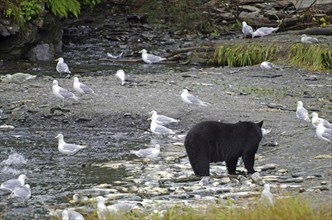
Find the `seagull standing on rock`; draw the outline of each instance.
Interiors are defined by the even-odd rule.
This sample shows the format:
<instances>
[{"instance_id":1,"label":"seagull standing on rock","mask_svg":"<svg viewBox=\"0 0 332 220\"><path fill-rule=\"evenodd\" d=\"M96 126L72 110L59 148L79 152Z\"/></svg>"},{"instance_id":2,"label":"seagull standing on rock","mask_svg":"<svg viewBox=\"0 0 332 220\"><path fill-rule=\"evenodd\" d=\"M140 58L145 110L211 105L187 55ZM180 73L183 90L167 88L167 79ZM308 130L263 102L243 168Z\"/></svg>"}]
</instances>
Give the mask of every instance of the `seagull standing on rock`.
<instances>
[{"instance_id":1,"label":"seagull standing on rock","mask_svg":"<svg viewBox=\"0 0 332 220\"><path fill-rule=\"evenodd\" d=\"M56 69L57 71L60 75L61 78L61 74L64 73L68 73L67 77L68 79L71 73L71 71L69 69L68 65L65 63L63 58L61 57L57 59L54 61L58 61L57 66L56 64Z\"/></svg>"},{"instance_id":2,"label":"seagull standing on rock","mask_svg":"<svg viewBox=\"0 0 332 220\"><path fill-rule=\"evenodd\" d=\"M31 196L31 191L30 186L29 184L25 184L25 185L21 187L17 187L13 190L12 195L14 197L19 198L24 200L30 198Z\"/></svg>"},{"instance_id":3,"label":"seagull standing on rock","mask_svg":"<svg viewBox=\"0 0 332 220\"><path fill-rule=\"evenodd\" d=\"M135 151L131 151L132 154L134 154L139 157L148 158L150 159L158 157L158 156L160 153L160 145L158 144L156 144L155 147L148 148L144 149L142 149Z\"/></svg>"},{"instance_id":4,"label":"seagull standing on rock","mask_svg":"<svg viewBox=\"0 0 332 220\"><path fill-rule=\"evenodd\" d=\"M74 77L73 87L78 93L85 94L92 94L96 95L94 91L89 87L83 83L79 82L79 81L78 77Z\"/></svg>"},{"instance_id":5,"label":"seagull standing on rock","mask_svg":"<svg viewBox=\"0 0 332 220\"><path fill-rule=\"evenodd\" d=\"M182 91L181 97L182 101L188 104L198 105L203 106L207 106L211 104L203 101L202 101L196 97L190 94L187 89L183 89L183 93Z\"/></svg>"},{"instance_id":6,"label":"seagull standing on rock","mask_svg":"<svg viewBox=\"0 0 332 220\"><path fill-rule=\"evenodd\" d=\"M58 81L57 80L53 80L52 90L54 95L59 98L61 99L62 103L63 103L65 99L73 99L77 101L78 101L78 99L76 95L63 88L58 85Z\"/></svg>"},{"instance_id":7,"label":"seagull standing on rock","mask_svg":"<svg viewBox=\"0 0 332 220\"><path fill-rule=\"evenodd\" d=\"M297 107L296 114L297 118L310 122L308 111L303 107L303 103L302 101L298 101L297 103Z\"/></svg>"},{"instance_id":8,"label":"seagull standing on rock","mask_svg":"<svg viewBox=\"0 0 332 220\"><path fill-rule=\"evenodd\" d=\"M301 35L301 42L303 43L310 44L314 44L319 43L318 39L317 39L313 37L307 36L306 34L302 34L304 35Z\"/></svg>"},{"instance_id":9,"label":"seagull standing on rock","mask_svg":"<svg viewBox=\"0 0 332 220\"><path fill-rule=\"evenodd\" d=\"M247 24L244 20L242 23L242 30L243 36L245 39L248 35L249 36L251 37L253 33L253 28L251 26L247 25Z\"/></svg>"},{"instance_id":10,"label":"seagull standing on rock","mask_svg":"<svg viewBox=\"0 0 332 220\"><path fill-rule=\"evenodd\" d=\"M6 189L4 190L14 191L15 188L24 186L25 182L25 181L27 178L28 177L24 174L22 174L17 178L19 179L11 179L4 182L0 185L0 189Z\"/></svg>"},{"instance_id":11,"label":"seagull standing on rock","mask_svg":"<svg viewBox=\"0 0 332 220\"><path fill-rule=\"evenodd\" d=\"M274 205L273 196L271 192L270 191L270 185L268 184L264 184L264 190L262 192L260 200L261 202L267 204L265 203L269 203L269 205Z\"/></svg>"},{"instance_id":12,"label":"seagull standing on rock","mask_svg":"<svg viewBox=\"0 0 332 220\"><path fill-rule=\"evenodd\" d=\"M162 125L158 125L156 121L156 119L151 119L150 129L153 134L160 135L172 135L176 133L172 130Z\"/></svg>"},{"instance_id":13,"label":"seagull standing on rock","mask_svg":"<svg viewBox=\"0 0 332 220\"><path fill-rule=\"evenodd\" d=\"M322 140L330 142L332 141L332 126L328 121L320 120L319 119L316 129L316 133L317 137L321 139Z\"/></svg>"},{"instance_id":14,"label":"seagull standing on rock","mask_svg":"<svg viewBox=\"0 0 332 220\"><path fill-rule=\"evenodd\" d=\"M149 64L156 63L161 61L166 60L166 58L162 58L162 57L151 54L148 54L146 50L147 49L142 49L144 50L139 51L139 53L142 53L142 59L145 63Z\"/></svg>"},{"instance_id":15,"label":"seagull standing on rock","mask_svg":"<svg viewBox=\"0 0 332 220\"><path fill-rule=\"evenodd\" d=\"M64 141L64 136L62 134L58 134L55 138L57 138L59 140L58 143L58 148L59 152L63 154L72 155L76 154L79 150L86 148L87 146L73 144L69 144Z\"/></svg>"},{"instance_id":16,"label":"seagull standing on rock","mask_svg":"<svg viewBox=\"0 0 332 220\"><path fill-rule=\"evenodd\" d=\"M117 70L116 74L114 75L121 80L121 85L124 85L125 84L126 76L124 70L120 69L121 70Z\"/></svg>"},{"instance_id":17,"label":"seagull standing on rock","mask_svg":"<svg viewBox=\"0 0 332 220\"><path fill-rule=\"evenodd\" d=\"M259 37L263 37L267 35L269 35L273 32L278 30L280 28L264 27L260 27L262 28L258 28L257 30L253 32L252 37L252 38Z\"/></svg>"}]
</instances>

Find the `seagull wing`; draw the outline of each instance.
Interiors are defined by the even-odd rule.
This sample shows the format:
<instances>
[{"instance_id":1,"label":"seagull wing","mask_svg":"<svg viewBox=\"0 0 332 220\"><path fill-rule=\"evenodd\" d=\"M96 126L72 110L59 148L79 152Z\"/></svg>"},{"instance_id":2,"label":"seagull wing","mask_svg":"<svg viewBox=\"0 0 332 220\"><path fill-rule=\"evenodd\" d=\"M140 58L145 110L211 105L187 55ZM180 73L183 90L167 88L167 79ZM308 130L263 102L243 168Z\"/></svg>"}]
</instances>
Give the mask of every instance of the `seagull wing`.
<instances>
[{"instance_id":1,"label":"seagull wing","mask_svg":"<svg viewBox=\"0 0 332 220\"><path fill-rule=\"evenodd\" d=\"M158 115L156 120L158 124L162 124L160 125L167 124L173 122L178 122L178 120L172 118L167 116L162 115Z\"/></svg>"},{"instance_id":2,"label":"seagull wing","mask_svg":"<svg viewBox=\"0 0 332 220\"><path fill-rule=\"evenodd\" d=\"M91 88L86 85L82 83L80 83L80 87L84 92L85 93L94 93L94 92Z\"/></svg>"},{"instance_id":3,"label":"seagull wing","mask_svg":"<svg viewBox=\"0 0 332 220\"><path fill-rule=\"evenodd\" d=\"M162 134L174 134L175 132L170 129L165 127L161 125L157 125L154 130L154 134L155 133L164 135Z\"/></svg>"},{"instance_id":4,"label":"seagull wing","mask_svg":"<svg viewBox=\"0 0 332 220\"><path fill-rule=\"evenodd\" d=\"M76 96L71 92L70 92L67 90L61 87L59 87L59 94L66 99L68 98L72 98Z\"/></svg>"},{"instance_id":5,"label":"seagull wing","mask_svg":"<svg viewBox=\"0 0 332 220\"><path fill-rule=\"evenodd\" d=\"M165 59L166 58L162 58L158 56L151 54L147 54L147 59L151 62L153 63L158 62Z\"/></svg>"}]
</instances>

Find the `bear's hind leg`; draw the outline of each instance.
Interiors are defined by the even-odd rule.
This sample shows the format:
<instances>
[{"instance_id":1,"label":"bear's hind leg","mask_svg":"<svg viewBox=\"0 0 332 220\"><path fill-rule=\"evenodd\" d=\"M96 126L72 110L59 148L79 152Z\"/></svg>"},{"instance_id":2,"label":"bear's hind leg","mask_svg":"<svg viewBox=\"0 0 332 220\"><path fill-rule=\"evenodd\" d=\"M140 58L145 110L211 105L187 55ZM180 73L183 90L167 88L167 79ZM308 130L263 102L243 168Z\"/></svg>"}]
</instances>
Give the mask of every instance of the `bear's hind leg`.
<instances>
[{"instance_id":1,"label":"bear's hind leg","mask_svg":"<svg viewBox=\"0 0 332 220\"><path fill-rule=\"evenodd\" d=\"M208 176L210 175L209 170L210 166L210 162L209 159L205 158L202 159L198 161L196 162L198 163L192 164L192 167L196 176Z\"/></svg>"},{"instance_id":2,"label":"bear's hind leg","mask_svg":"<svg viewBox=\"0 0 332 220\"><path fill-rule=\"evenodd\" d=\"M255 153L254 151L250 151L248 152L247 152L242 155L242 160L243 158L244 165L247 170L249 174L255 173L254 166L255 157Z\"/></svg>"},{"instance_id":3,"label":"bear's hind leg","mask_svg":"<svg viewBox=\"0 0 332 220\"><path fill-rule=\"evenodd\" d=\"M236 173L236 168L238 160L238 158L236 158L226 161L226 164L229 176L230 175L235 175Z\"/></svg>"}]
</instances>

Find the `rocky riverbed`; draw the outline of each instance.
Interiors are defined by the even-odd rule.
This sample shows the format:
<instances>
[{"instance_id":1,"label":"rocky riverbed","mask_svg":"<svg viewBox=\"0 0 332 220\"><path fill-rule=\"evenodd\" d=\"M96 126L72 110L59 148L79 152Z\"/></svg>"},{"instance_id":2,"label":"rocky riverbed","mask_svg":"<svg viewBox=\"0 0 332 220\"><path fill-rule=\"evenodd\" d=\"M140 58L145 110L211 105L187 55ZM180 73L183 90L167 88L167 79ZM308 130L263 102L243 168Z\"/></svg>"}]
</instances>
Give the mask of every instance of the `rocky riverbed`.
<instances>
[{"instance_id":1,"label":"rocky riverbed","mask_svg":"<svg viewBox=\"0 0 332 220\"><path fill-rule=\"evenodd\" d=\"M271 182L273 194L277 195L305 193L320 202L331 202L331 144L318 139L311 124L295 117L296 103L299 99L310 112L317 111L321 117L331 121L332 95L332 77L330 73L311 72L286 66L270 70L260 70L258 66L235 68L225 68L201 66L187 66L167 61L161 64L147 65L142 62L121 62L107 57L106 52L118 53L124 50L126 56L132 59L140 59L135 52L140 48L152 49L162 44L159 54L182 44L195 44L203 39L182 42L180 37L172 39L149 30L148 34L151 38L140 41L142 34L124 34L123 40L115 41L105 38L89 38L84 41L77 41L82 37L65 32L68 41L63 56L72 69L72 74L95 90L97 96L84 95L78 102L66 101L64 106L59 106L60 102L51 92L52 79L58 79L60 85L73 91L71 79L59 78L54 63L32 64L23 62L3 64L1 73L27 72L38 77L21 85L0 82L1 97L0 107L3 111L1 118L1 161L7 161L14 152L23 155L28 161L19 161L20 170L31 176L32 198L22 204L14 202L2 192L1 207L5 207L9 214L15 216L12 210L19 210L22 215L37 219L46 216L48 208L68 208L76 206L81 213L89 213L97 207L95 202L86 202L102 194L113 203L130 201L139 207L149 210L162 210L173 203L194 204L232 200L239 204L251 201L259 195L264 182ZM238 166L239 177L228 177L224 164L212 165L212 175L210 181L205 183L195 178L185 155L183 136L193 125L204 120L220 120L225 122L250 121L264 121L263 127L272 131L264 137L259 148L256 163L257 173L253 176L246 176L242 165ZM148 112L153 111L179 119L179 123L169 126L178 132L174 137L156 137L149 132ZM63 156L56 150L57 143L53 136L62 132L70 143L83 143L90 146L74 157ZM156 143L161 144L161 152L158 160L143 160L130 154L130 150L142 148ZM208 107L189 106L181 101L180 94L184 87L191 89L191 93L212 104ZM132 82L122 86L114 74L120 68L124 69ZM11 164L2 163L1 183L15 174L6 171ZM77 25L88 20L75 21L76 27L88 30L87 36L93 35L90 30L101 30L94 26ZM71 201L75 193L87 199ZM127 41L136 38L130 45ZM47 177L42 176L47 169Z\"/></svg>"}]
</instances>

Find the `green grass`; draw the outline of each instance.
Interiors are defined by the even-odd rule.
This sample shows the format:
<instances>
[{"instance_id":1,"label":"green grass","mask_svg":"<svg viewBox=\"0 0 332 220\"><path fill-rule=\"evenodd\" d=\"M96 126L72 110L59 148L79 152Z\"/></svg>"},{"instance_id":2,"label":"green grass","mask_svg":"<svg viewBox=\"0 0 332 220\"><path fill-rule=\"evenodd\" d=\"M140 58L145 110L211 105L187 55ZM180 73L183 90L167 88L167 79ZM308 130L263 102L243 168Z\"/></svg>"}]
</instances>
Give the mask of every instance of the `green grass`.
<instances>
[{"instance_id":1,"label":"green grass","mask_svg":"<svg viewBox=\"0 0 332 220\"><path fill-rule=\"evenodd\" d=\"M217 204L204 207L196 207L196 208L180 205L176 205L165 212L161 215L156 213L148 212L142 212L134 211L130 213L115 215L108 219L114 219L135 220L139 219L164 220L191 220L214 219L226 219L261 220L273 219L284 220L288 220L295 219L293 220L315 219L319 220L331 219L332 215L332 208L329 204L315 205L302 198L285 198L283 199L277 199L274 206L267 206L258 202L254 203L254 202L242 208L226 206L221 204ZM96 220L98 219L95 212L85 217L88 220Z\"/></svg>"},{"instance_id":2,"label":"green grass","mask_svg":"<svg viewBox=\"0 0 332 220\"><path fill-rule=\"evenodd\" d=\"M275 44L271 44L267 46L261 44L255 43L242 43L238 44L227 46L222 45L217 48L211 61L210 62L218 64L218 65L234 67L243 66L250 66L255 65L267 60L272 60L279 49Z\"/></svg>"},{"instance_id":3,"label":"green grass","mask_svg":"<svg viewBox=\"0 0 332 220\"><path fill-rule=\"evenodd\" d=\"M321 45L317 44L313 45L309 45L300 43L296 43L291 46L288 57L291 63L291 64L302 67L305 67L311 70L332 69L332 52L331 48L325 45Z\"/></svg>"}]
</instances>

